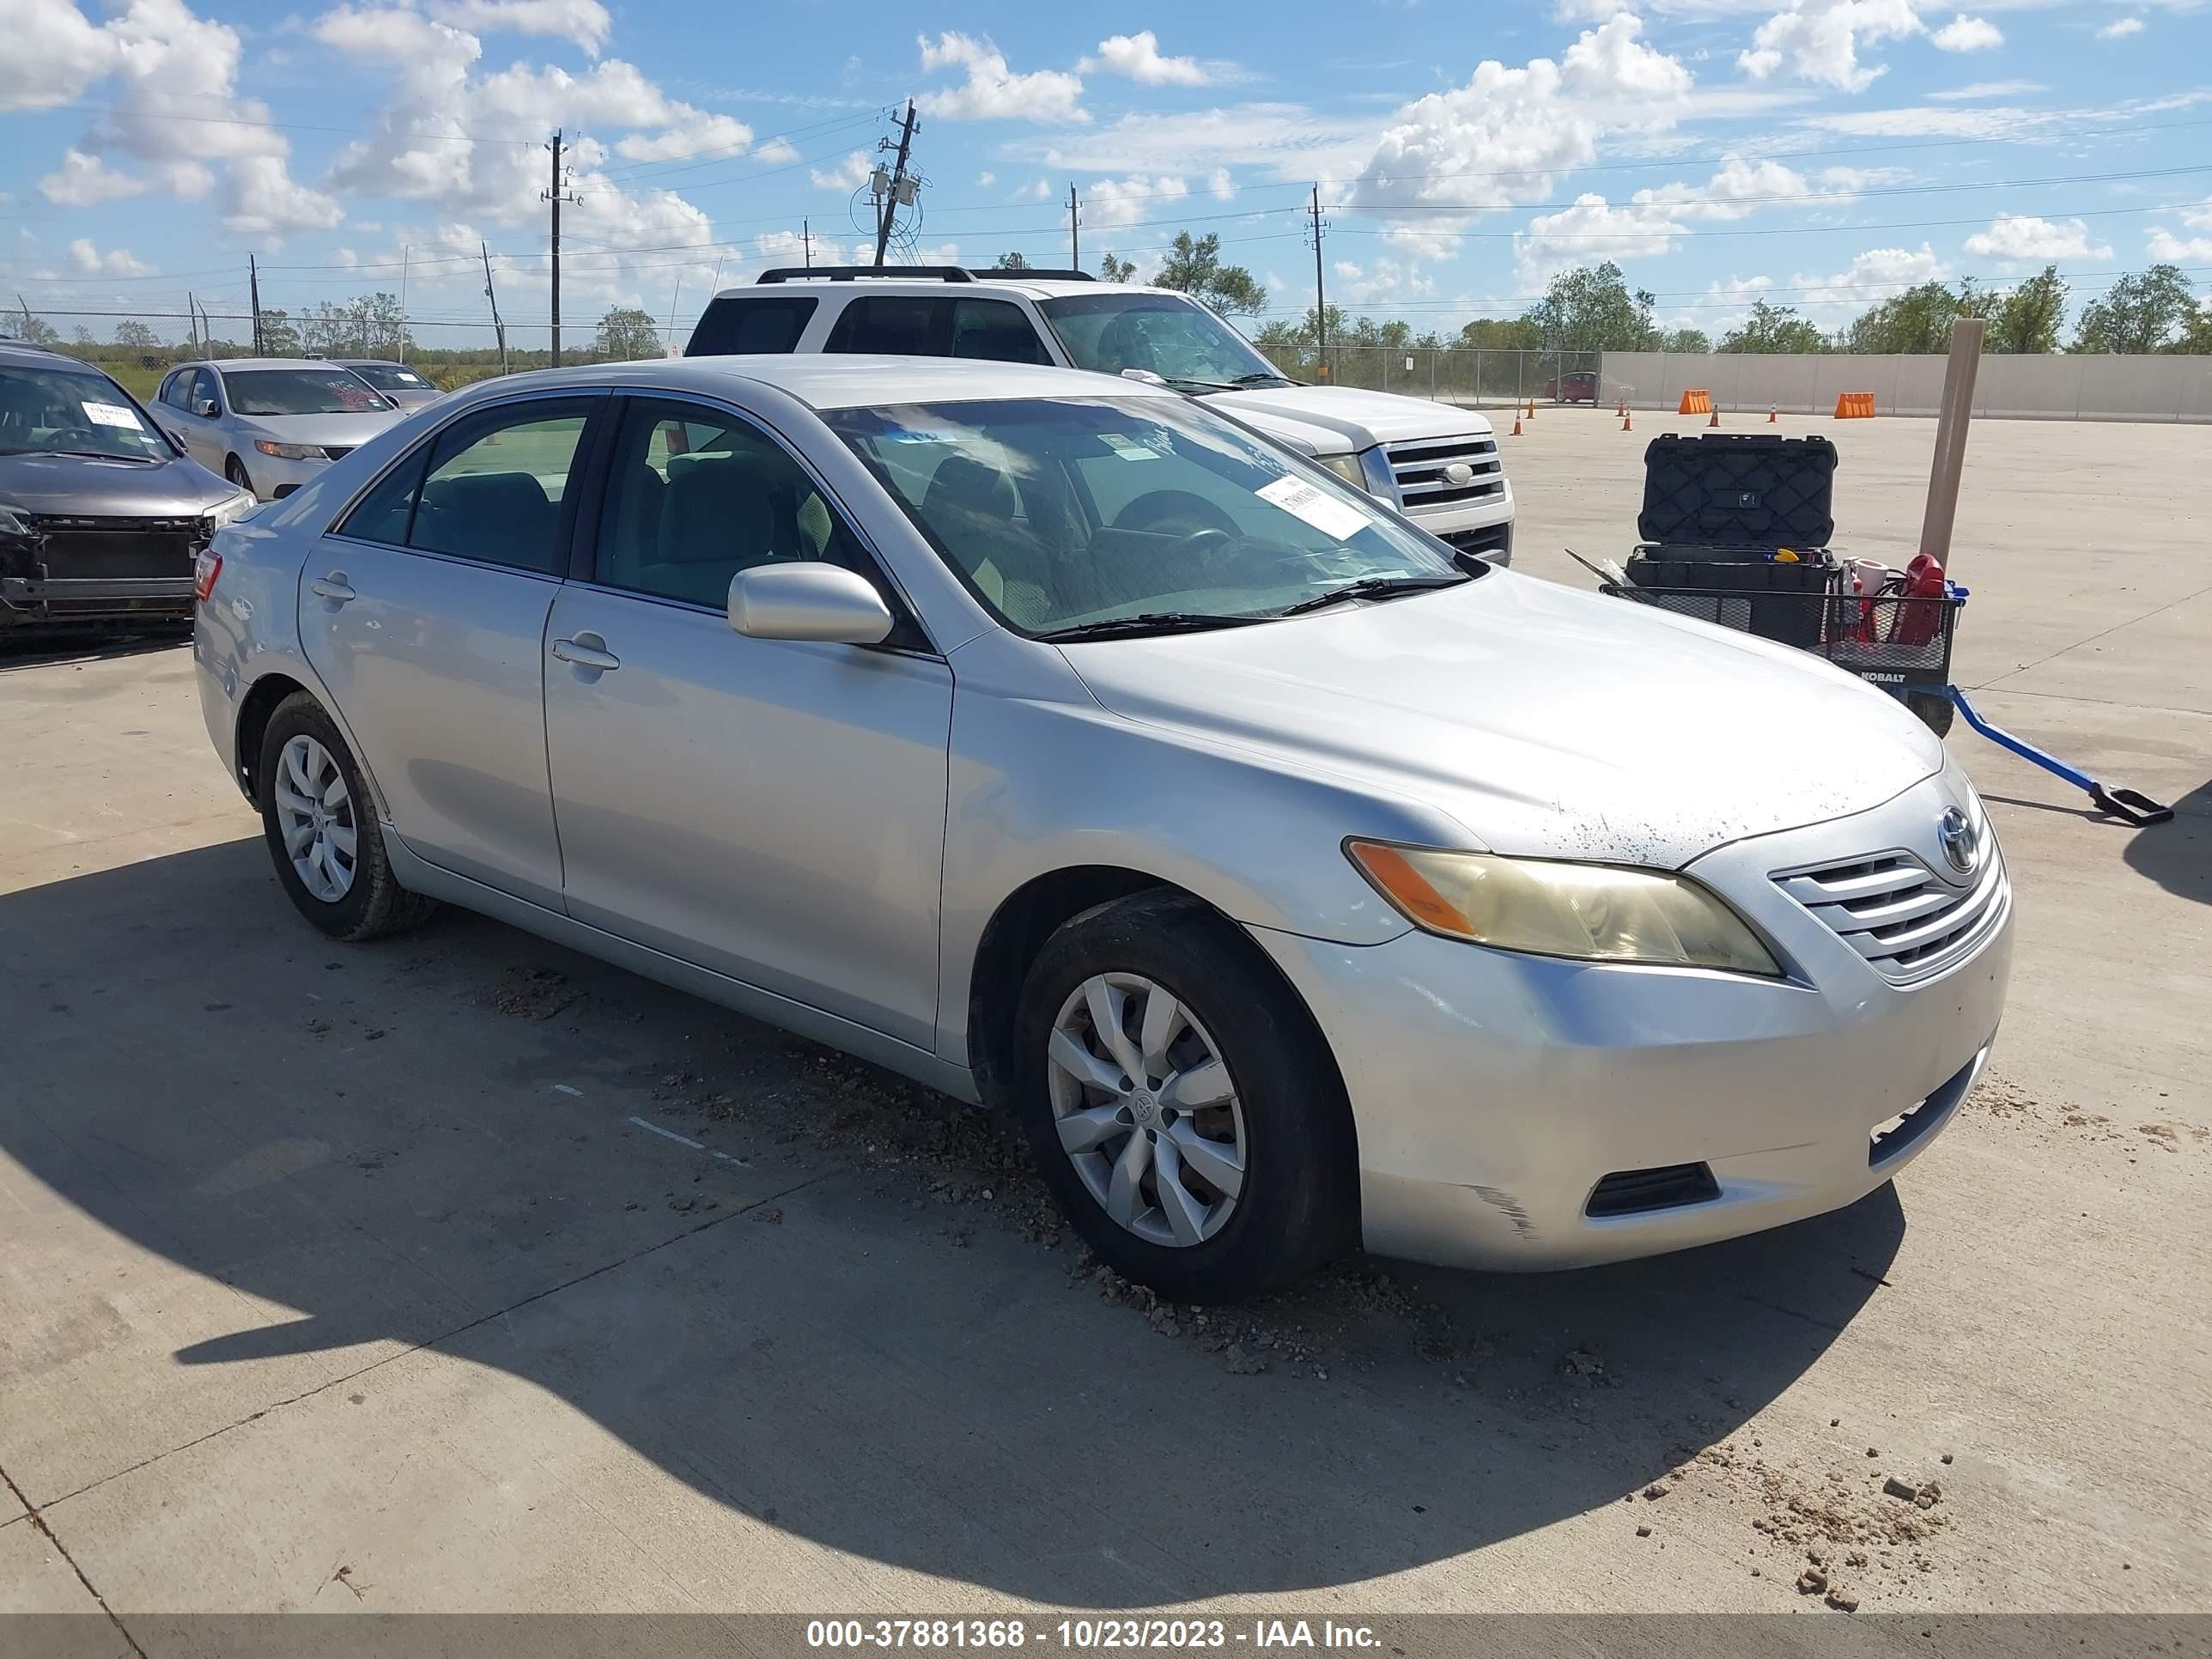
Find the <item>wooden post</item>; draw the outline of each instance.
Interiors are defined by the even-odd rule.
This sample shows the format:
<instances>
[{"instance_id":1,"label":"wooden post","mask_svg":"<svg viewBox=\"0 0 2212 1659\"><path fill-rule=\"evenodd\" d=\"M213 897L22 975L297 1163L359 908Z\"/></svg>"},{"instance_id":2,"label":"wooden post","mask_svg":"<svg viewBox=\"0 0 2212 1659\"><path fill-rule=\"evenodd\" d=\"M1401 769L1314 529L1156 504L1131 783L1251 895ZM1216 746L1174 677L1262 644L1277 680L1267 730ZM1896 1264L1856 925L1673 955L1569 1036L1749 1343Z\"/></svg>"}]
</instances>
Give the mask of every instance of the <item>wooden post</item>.
<instances>
[{"instance_id":1,"label":"wooden post","mask_svg":"<svg viewBox=\"0 0 2212 1659\"><path fill-rule=\"evenodd\" d=\"M1930 555L1952 575L1951 545L1968 428L1985 324L1979 319L1960 318L1954 321L1938 419L1929 487L1918 551Z\"/></svg>"}]
</instances>

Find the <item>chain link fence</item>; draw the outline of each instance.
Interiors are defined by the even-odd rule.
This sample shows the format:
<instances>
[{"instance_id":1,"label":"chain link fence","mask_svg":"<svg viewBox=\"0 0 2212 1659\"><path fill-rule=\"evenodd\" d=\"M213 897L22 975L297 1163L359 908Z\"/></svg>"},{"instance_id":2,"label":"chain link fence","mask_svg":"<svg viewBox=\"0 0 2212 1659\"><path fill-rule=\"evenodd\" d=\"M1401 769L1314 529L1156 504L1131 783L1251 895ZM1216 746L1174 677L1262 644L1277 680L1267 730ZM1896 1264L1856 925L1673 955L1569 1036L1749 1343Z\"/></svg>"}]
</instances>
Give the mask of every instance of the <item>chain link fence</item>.
<instances>
[{"instance_id":1,"label":"chain link fence","mask_svg":"<svg viewBox=\"0 0 2212 1659\"><path fill-rule=\"evenodd\" d=\"M1259 349L1285 376L1303 381L1394 392L1474 407L1507 406L1517 402L1595 403L1601 394L1601 352L1332 344L1318 356L1310 345L1287 348L1261 344Z\"/></svg>"}]
</instances>

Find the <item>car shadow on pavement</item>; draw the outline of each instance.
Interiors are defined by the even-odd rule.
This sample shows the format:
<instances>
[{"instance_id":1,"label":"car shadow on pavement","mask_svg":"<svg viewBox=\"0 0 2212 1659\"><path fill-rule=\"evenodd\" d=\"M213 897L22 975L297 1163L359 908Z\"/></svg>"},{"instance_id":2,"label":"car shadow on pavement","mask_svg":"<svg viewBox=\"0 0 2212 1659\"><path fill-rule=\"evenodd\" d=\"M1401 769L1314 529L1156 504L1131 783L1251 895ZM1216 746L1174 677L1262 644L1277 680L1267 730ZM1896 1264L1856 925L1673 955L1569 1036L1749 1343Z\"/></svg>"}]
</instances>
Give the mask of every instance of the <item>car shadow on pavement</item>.
<instances>
[{"instance_id":1,"label":"car shadow on pavement","mask_svg":"<svg viewBox=\"0 0 2212 1659\"><path fill-rule=\"evenodd\" d=\"M1698 1458L1742 1471L1747 1519L1777 1498L1750 1420L1800 1379L1885 1284L1905 1221L1890 1188L1839 1213L1753 1239L1613 1268L1525 1279L1466 1275L1356 1261L1256 1308L1199 1315L1099 1279L1064 1233L1023 1206L1033 1181L1006 1164L960 1164L970 1113L735 1016L479 919L447 912L421 932L363 949L330 945L292 915L251 838L0 896L0 994L18 1012L0 1107L0 1152L73 1209L3 1223L15 1272L0 1316L40 1283L65 1304L28 1310L54 1336L0 1350L0 1392L25 1403L48 1504L206 1437L424 1382L387 1345L427 1347L534 1384L723 1510L894 1566L1060 1604L1120 1607L1370 1581L1612 1505L1627 1548L1639 1523L1666 1529L1669 1473ZM337 1502L364 1467L430 1466L459 1487L574 1455L580 1436L501 1437L525 1408L510 1404L481 1424L443 1422L465 1405L380 1420L430 1443L380 1442L358 1412L285 1474L288 1490ZM157 1255L228 1292L170 1296L166 1322L116 1312L90 1281L100 1252ZM604 1468L567 1473L667 1525L650 1481L606 1482Z\"/></svg>"}]
</instances>

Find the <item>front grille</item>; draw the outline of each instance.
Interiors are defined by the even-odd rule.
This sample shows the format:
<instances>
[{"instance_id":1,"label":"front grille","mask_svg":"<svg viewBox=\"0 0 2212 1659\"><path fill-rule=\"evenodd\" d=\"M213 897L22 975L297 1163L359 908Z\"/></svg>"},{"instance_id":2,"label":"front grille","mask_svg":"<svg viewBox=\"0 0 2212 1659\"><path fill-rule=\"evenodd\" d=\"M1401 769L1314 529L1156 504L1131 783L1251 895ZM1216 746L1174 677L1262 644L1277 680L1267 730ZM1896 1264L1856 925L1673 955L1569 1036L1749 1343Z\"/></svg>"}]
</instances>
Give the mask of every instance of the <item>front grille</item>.
<instances>
[{"instance_id":1,"label":"front grille","mask_svg":"<svg viewBox=\"0 0 2212 1659\"><path fill-rule=\"evenodd\" d=\"M1965 1095L1974 1079L1983 1055L1979 1053L1923 1100L1887 1123L1878 1127L1869 1135L1869 1167L1878 1167L1900 1156L1943 1123Z\"/></svg>"},{"instance_id":2,"label":"front grille","mask_svg":"<svg viewBox=\"0 0 2212 1659\"><path fill-rule=\"evenodd\" d=\"M1405 506L1410 513L1499 495L1505 487L1495 440L1454 437L1411 441L1388 446L1385 452ZM1446 468L1461 462L1471 469L1474 477L1464 483L1452 483L1444 477Z\"/></svg>"},{"instance_id":3,"label":"front grille","mask_svg":"<svg viewBox=\"0 0 2212 1659\"><path fill-rule=\"evenodd\" d=\"M52 579L98 579L190 574L196 550L204 539L203 520L196 517L137 518L46 514L29 516L27 523L40 541L39 561Z\"/></svg>"},{"instance_id":4,"label":"front grille","mask_svg":"<svg viewBox=\"0 0 2212 1659\"><path fill-rule=\"evenodd\" d=\"M1510 522L1472 530L1435 532L1440 539L1456 550L1483 556L1498 554L1510 554L1513 526Z\"/></svg>"},{"instance_id":5,"label":"front grille","mask_svg":"<svg viewBox=\"0 0 2212 1659\"><path fill-rule=\"evenodd\" d=\"M1776 883L1893 982L1906 982L1935 975L1972 953L2001 923L2010 899L2001 853L1992 837L1987 839L1988 861L1968 885L1959 885L1940 878L1917 856L1899 850L1869 855L1856 861L1774 874Z\"/></svg>"},{"instance_id":6,"label":"front grille","mask_svg":"<svg viewBox=\"0 0 2212 1659\"><path fill-rule=\"evenodd\" d=\"M1597 1182L1584 1206L1586 1217L1609 1218L1668 1209L1711 1201L1721 1195L1717 1182L1708 1164L1699 1163L1610 1173Z\"/></svg>"}]
</instances>

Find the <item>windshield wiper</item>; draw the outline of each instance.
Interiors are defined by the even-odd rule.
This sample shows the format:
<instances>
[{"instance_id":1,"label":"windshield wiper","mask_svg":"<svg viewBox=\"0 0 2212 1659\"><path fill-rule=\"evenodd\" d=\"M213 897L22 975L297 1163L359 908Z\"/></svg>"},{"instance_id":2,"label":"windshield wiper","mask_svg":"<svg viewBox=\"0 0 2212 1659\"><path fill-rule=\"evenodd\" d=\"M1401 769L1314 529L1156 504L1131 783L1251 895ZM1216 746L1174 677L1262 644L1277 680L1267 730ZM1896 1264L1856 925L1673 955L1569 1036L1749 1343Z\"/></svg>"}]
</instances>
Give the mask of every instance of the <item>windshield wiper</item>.
<instances>
[{"instance_id":1,"label":"windshield wiper","mask_svg":"<svg viewBox=\"0 0 2212 1659\"><path fill-rule=\"evenodd\" d=\"M155 462L161 458L137 454L131 454L83 449L42 448L29 450L12 450L5 453L38 454L118 460Z\"/></svg>"},{"instance_id":2,"label":"windshield wiper","mask_svg":"<svg viewBox=\"0 0 2212 1659\"><path fill-rule=\"evenodd\" d=\"M1268 371L1259 371L1238 376L1233 383L1236 387L1251 386L1264 383L1274 385L1292 386L1296 383L1278 373Z\"/></svg>"},{"instance_id":3,"label":"windshield wiper","mask_svg":"<svg viewBox=\"0 0 2212 1659\"><path fill-rule=\"evenodd\" d=\"M1372 576L1362 578L1344 586L1293 604L1277 614L1285 617L1297 615L1352 599L1380 599L1462 585L1471 578L1465 574L1424 576Z\"/></svg>"},{"instance_id":4,"label":"windshield wiper","mask_svg":"<svg viewBox=\"0 0 2212 1659\"><path fill-rule=\"evenodd\" d=\"M1237 384L1185 377L1164 377L1171 386L1195 388L1210 392L1229 391L1239 389Z\"/></svg>"},{"instance_id":5,"label":"windshield wiper","mask_svg":"<svg viewBox=\"0 0 2212 1659\"><path fill-rule=\"evenodd\" d=\"M1073 625L1036 636L1053 643L1133 635L1162 635L1253 624L1273 619L1269 617L1178 612L1151 612Z\"/></svg>"}]
</instances>

